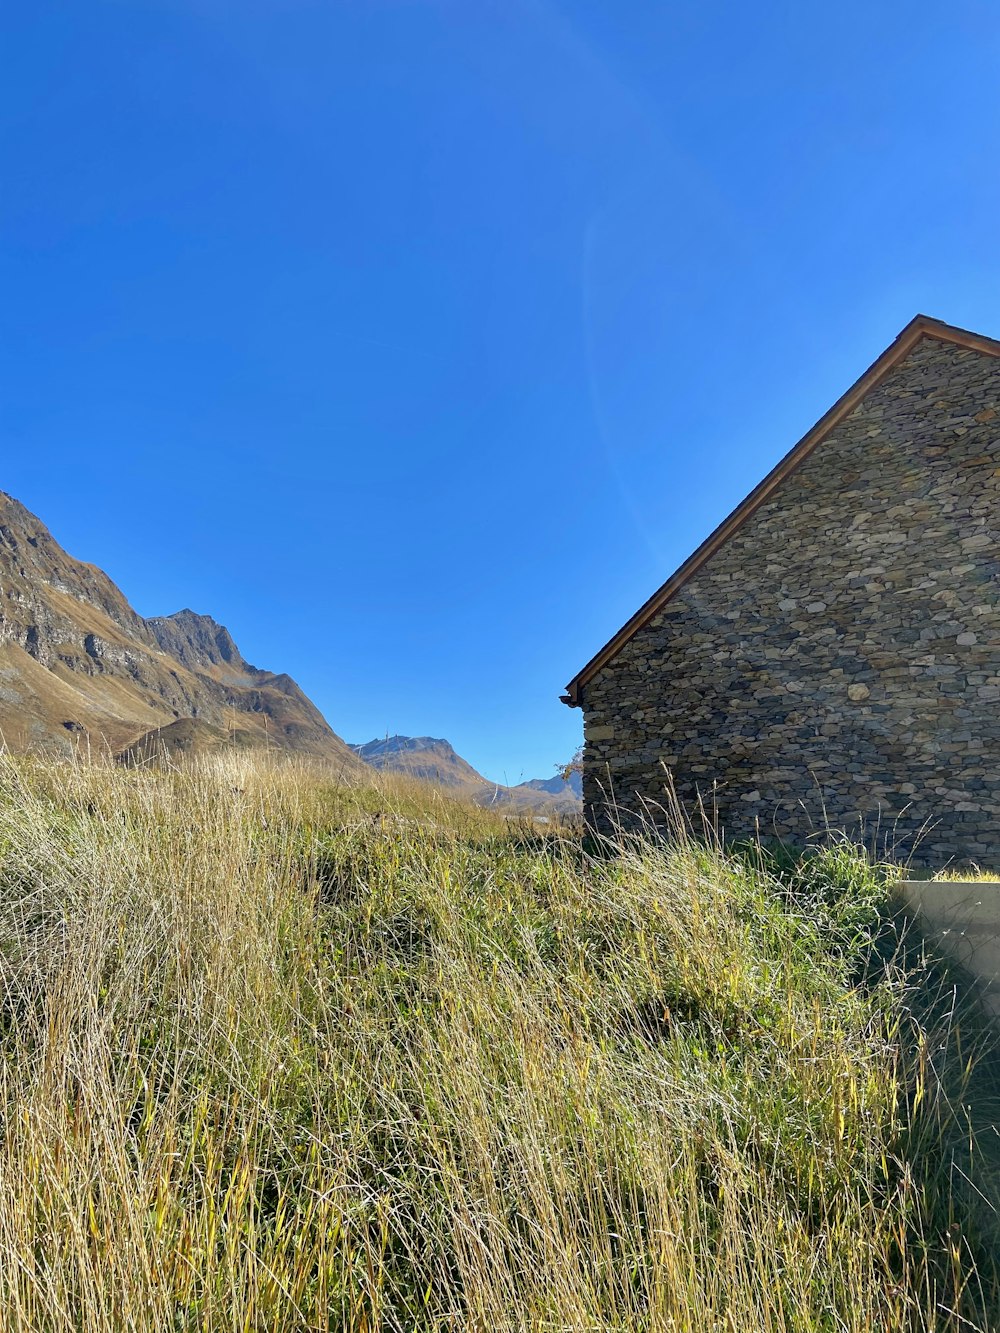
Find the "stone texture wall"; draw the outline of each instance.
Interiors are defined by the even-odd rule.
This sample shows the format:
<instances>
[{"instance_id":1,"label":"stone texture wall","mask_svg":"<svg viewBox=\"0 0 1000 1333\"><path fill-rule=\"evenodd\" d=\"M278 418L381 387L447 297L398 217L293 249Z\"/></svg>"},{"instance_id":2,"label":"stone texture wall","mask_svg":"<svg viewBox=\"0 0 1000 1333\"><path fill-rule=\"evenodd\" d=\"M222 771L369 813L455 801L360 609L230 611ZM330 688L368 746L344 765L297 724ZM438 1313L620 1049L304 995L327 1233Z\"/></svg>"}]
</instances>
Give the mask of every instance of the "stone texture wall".
<instances>
[{"instance_id":1,"label":"stone texture wall","mask_svg":"<svg viewBox=\"0 0 1000 1333\"><path fill-rule=\"evenodd\" d=\"M692 811L700 798L728 837L759 833L801 842L826 825L891 846L925 866L969 860L1000 868L1000 359L927 337L827 437L744 526L581 691L585 720L584 802L595 823L606 823L612 802L623 816L663 807L668 771L683 806Z\"/></svg>"}]
</instances>

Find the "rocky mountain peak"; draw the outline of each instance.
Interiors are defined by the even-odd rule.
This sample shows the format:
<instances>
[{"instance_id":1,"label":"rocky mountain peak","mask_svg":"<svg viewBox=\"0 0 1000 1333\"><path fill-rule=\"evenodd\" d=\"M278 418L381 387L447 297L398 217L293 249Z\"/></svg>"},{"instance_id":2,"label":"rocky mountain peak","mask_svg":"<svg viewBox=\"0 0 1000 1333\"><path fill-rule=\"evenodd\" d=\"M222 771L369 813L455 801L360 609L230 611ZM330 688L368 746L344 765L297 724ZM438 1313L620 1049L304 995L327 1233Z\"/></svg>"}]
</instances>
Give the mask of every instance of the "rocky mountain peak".
<instances>
[{"instance_id":1,"label":"rocky mountain peak","mask_svg":"<svg viewBox=\"0 0 1000 1333\"><path fill-rule=\"evenodd\" d=\"M556 775L547 779L535 779L519 784L521 789L528 789L553 795L561 795L565 793L571 793L582 801L582 775L576 771L572 771L567 778Z\"/></svg>"},{"instance_id":2,"label":"rocky mountain peak","mask_svg":"<svg viewBox=\"0 0 1000 1333\"><path fill-rule=\"evenodd\" d=\"M381 770L399 772L450 787L459 787L486 781L466 761L459 756L447 740L430 737L411 737L396 735L350 746L354 753L371 766Z\"/></svg>"},{"instance_id":3,"label":"rocky mountain peak","mask_svg":"<svg viewBox=\"0 0 1000 1333\"><path fill-rule=\"evenodd\" d=\"M237 675L253 677L262 673L245 661L227 628L210 616L186 608L167 616L150 618L147 622L161 648L191 668L208 667L231 668Z\"/></svg>"}]
</instances>

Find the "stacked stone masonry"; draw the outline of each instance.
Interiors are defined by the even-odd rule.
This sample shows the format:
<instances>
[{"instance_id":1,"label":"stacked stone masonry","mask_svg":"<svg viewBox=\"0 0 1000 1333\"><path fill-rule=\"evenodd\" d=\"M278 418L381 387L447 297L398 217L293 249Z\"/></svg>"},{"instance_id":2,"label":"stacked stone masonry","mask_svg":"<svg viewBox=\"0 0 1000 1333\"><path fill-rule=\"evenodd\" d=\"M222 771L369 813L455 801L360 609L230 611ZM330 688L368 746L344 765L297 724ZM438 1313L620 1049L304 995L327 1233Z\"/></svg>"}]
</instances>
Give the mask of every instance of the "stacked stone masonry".
<instances>
[{"instance_id":1,"label":"stacked stone masonry","mask_svg":"<svg viewBox=\"0 0 1000 1333\"><path fill-rule=\"evenodd\" d=\"M663 816L669 785L690 813L701 806L728 838L758 834L800 843L827 827L842 829L925 866L964 861L1000 866L1000 358L925 337L791 473L762 505L634 637L580 689L585 718L584 803L596 824Z\"/></svg>"}]
</instances>

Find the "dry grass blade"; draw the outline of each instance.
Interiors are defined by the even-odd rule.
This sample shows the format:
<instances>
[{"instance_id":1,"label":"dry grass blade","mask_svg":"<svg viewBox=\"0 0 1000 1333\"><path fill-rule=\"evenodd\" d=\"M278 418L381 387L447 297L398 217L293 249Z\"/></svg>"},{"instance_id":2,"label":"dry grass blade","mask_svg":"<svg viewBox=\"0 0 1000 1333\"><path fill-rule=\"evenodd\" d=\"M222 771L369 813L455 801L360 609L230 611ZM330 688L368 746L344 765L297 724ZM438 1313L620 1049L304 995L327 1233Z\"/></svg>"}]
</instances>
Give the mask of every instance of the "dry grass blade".
<instances>
[{"instance_id":1,"label":"dry grass blade","mask_svg":"<svg viewBox=\"0 0 1000 1333\"><path fill-rule=\"evenodd\" d=\"M673 847L634 843L594 860L575 842L428 795L415 785L342 787L303 766L240 754L174 769L55 766L5 759L0 767L0 1301L10 1330L412 1330L848 1330L985 1330L997 1305L991 1203L975 1142L960 1148L968 1053L960 1024L914 1004L913 973L898 960L874 966L881 879L858 857L838 849L789 875L682 840Z\"/></svg>"}]
</instances>

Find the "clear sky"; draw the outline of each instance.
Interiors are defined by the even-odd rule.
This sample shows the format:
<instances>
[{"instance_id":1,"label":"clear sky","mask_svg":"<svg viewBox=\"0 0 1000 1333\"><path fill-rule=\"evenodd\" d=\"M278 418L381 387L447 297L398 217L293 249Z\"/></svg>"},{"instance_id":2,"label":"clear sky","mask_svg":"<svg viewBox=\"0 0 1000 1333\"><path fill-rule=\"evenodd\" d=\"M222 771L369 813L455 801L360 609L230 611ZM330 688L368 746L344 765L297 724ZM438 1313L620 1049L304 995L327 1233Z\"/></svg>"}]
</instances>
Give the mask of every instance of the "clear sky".
<instances>
[{"instance_id":1,"label":"clear sky","mask_svg":"<svg viewBox=\"0 0 1000 1333\"><path fill-rule=\"evenodd\" d=\"M1000 337L1000 7L993 3L724 3L704 0L33 0L5 9L0 94L2 441L0 485L38 513L72 554L102 566L146 616L190 606L227 624L249 661L294 675L348 741L394 733L442 735L492 779L546 776L579 742L581 715L557 702L565 683L919 310Z\"/></svg>"}]
</instances>

